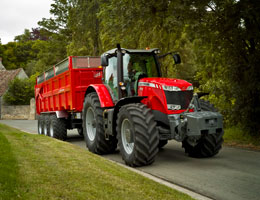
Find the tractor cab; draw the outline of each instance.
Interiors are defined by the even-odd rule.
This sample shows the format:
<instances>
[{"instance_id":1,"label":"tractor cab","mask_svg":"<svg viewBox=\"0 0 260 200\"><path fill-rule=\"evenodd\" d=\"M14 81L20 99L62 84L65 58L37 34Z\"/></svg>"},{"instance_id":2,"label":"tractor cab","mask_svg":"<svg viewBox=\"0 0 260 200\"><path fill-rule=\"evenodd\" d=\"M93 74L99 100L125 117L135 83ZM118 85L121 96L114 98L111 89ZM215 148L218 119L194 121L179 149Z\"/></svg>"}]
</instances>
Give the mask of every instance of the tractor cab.
<instances>
[{"instance_id":1,"label":"tractor cab","mask_svg":"<svg viewBox=\"0 0 260 200\"><path fill-rule=\"evenodd\" d=\"M101 59L101 63L104 69L103 74L103 78L104 84L108 85L111 93L114 100L115 101L119 100L119 95L121 98L126 97L138 96L138 89L138 83L141 78L148 77L160 77L161 75L157 54L159 53L159 49L139 50L125 49L121 49L120 56L122 58L118 57L118 49L112 49L102 55Z\"/></svg>"}]
</instances>

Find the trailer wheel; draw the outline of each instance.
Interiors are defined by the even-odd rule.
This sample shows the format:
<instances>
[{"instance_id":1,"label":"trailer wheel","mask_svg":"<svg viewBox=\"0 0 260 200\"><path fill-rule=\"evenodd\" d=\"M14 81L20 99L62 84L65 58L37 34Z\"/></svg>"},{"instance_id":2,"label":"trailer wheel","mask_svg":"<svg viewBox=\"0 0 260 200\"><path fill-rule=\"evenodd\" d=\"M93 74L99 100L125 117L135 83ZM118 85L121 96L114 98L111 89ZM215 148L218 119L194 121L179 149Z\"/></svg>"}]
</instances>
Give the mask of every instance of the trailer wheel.
<instances>
[{"instance_id":1,"label":"trailer wheel","mask_svg":"<svg viewBox=\"0 0 260 200\"><path fill-rule=\"evenodd\" d=\"M159 135L153 115L150 109L143 104L139 103L135 104L129 104L121 107L118 114L117 123L117 136L119 144L120 151L123 159L127 165L132 166L142 166L152 164L158 151Z\"/></svg>"},{"instance_id":2,"label":"trailer wheel","mask_svg":"<svg viewBox=\"0 0 260 200\"><path fill-rule=\"evenodd\" d=\"M43 134L43 124L44 122L43 117L44 116L40 115L38 117L38 134L41 134L39 135Z\"/></svg>"},{"instance_id":3,"label":"trailer wheel","mask_svg":"<svg viewBox=\"0 0 260 200\"><path fill-rule=\"evenodd\" d=\"M116 137L110 137L108 140L105 138L103 124L103 110L100 106L100 102L97 94L95 93L89 93L85 98L83 110L83 132L86 143L87 148L92 152L98 154L105 154L114 152L117 146L117 141Z\"/></svg>"},{"instance_id":4,"label":"trailer wheel","mask_svg":"<svg viewBox=\"0 0 260 200\"><path fill-rule=\"evenodd\" d=\"M212 134L202 135L200 139L197 144L198 145L193 146L188 142L188 138L187 138L182 142L182 146L185 150L185 154L186 153L191 157L200 158L211 157L217 154L222 147L223 139L223 134L224 134L223 130L220 130L220 131L214 134ZM217 109L211 104L207 101L200 99L199 99L202 111L208 111L217 112Z\"/></svg>"},{"instance_id":5,"label":"trailer wheel","mask_svg":"<svg viewBox=\"0 0 260 200\"><path fill-rule=\"evenodd\" d=\"M66 140L67 136L66 120L62 118L58 118L57 119L56 114L52 114L50 117L50 121L49 130L50 128L49 135L50 137L55 138L61 140Z\"/></svg>"},{"instance_id":6,"label":"trailer wheel","mask_svg":"<svg viewBox=\"0 0 260 200\"><path fill-rule=\"evenodd\" d=\"M48 114L47 114L43 116L43 123L44 121L43 126L43 133L45 136L49 136L50 128L50 118Z\"/></svg>"}]
</instances>

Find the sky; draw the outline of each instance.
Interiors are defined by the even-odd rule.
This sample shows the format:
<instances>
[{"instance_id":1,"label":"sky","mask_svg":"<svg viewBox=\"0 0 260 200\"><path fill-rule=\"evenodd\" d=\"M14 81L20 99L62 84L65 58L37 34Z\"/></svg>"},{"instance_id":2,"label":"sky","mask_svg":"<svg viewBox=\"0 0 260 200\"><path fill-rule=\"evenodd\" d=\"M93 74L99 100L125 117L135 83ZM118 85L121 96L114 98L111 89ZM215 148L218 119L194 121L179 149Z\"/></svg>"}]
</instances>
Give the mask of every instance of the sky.
<instances>
[{"instance_id":1,"label":"sky","mask_svg":"<svg viewBox=\"0 0 260 200\"><path fill-rule=\"evenodd\" d=\"M50 18L51 16L49 12L51 4L53 3L53 0L0 0L0 36L2 44L6 44L9 42L13 41L15 36L20 35L24 33L24 29L28 29L30 30L33 28L39 27L38 26L37 22L44 18Z\"/></svg>"}]
</instances>

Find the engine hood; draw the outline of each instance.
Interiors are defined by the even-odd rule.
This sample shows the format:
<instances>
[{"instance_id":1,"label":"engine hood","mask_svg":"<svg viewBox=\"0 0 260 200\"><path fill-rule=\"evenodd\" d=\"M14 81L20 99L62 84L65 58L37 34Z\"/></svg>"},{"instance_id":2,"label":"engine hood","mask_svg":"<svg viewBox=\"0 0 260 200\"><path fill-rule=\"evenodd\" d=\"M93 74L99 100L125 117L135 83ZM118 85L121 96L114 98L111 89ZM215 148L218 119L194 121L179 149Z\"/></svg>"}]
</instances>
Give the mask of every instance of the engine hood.
<instances>
[{"instance_id":1,"label":"engine hood","mask_svg":"<svg viewBox=\"0 0 260 200\"><path fill-rule=\"evenodd\" d=\"M192 86L192 84L184 80L171 78L143 78L141 79L140 79L139 83L141 82L146 83L150 83L154 84L158 86L174 86L180 88L181 90L185 90L190 86Z\"/></svg>"}]
</instances>

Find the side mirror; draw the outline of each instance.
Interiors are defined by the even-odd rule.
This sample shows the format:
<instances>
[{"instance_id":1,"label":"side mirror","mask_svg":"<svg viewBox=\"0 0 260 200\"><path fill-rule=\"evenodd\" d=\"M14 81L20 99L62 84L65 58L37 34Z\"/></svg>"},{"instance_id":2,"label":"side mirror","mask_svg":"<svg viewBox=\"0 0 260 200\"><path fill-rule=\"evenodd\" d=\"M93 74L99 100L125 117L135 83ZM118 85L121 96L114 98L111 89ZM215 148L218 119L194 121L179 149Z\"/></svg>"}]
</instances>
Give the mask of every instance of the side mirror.
<instances>
[{"instance_id":1,"label":"side mirror","mask_svg":"<svg viewBox=\"0 0 260 200\"><path fill-rule=\"evenodd\" d=\"M101 66L104 67L108 66L108 56L104 55L102 55L101 58Z\"/></svg>"},{"instance_id":2,"label":"side mirror","mask_svg":"<svg viewBox=\"0 0 260 200\"><path fill-rule=\"evenodd\" d=\"M173 54L173 57L175 64L180 64L181 63L181 59L179 54Z\"/></svg>"}]
</instances>

